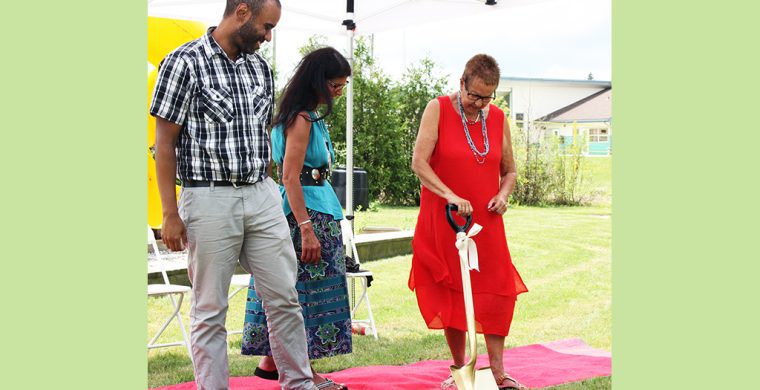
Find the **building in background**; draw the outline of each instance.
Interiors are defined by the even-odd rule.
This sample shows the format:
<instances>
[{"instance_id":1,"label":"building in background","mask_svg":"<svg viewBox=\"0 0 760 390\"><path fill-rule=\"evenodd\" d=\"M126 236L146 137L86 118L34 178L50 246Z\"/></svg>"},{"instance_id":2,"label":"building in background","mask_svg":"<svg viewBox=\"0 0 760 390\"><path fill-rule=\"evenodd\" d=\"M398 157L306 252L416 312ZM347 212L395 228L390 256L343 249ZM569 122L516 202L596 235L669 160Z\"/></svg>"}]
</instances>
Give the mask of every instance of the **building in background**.
<instances>
[{"instance_id":1,"label":"building in background","mask_svg":"<svg viewBox=\"0 0 760 390\"><path fill-rule=\"evenodd\" d=\"M509 108L509 113L512 123L526 131L531 142L538 143L550 136L560 136L564 145L580 142L584 148L584 155L611 155L611 93L612 87L610 81L585 80L571 80L507 77L502 77L496 94L503 96Z\"/></svg>"}]
</instances>

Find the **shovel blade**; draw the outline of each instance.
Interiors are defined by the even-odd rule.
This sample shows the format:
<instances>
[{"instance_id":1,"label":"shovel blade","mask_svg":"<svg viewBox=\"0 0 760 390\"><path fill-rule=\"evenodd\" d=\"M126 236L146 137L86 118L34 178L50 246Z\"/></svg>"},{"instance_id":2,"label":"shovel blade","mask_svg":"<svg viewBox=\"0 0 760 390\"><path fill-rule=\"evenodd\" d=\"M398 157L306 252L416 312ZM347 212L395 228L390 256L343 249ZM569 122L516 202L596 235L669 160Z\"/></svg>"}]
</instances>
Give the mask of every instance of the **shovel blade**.
<instances>
[{"instance_id":1,"label":"shovel blade","mask_svg":"<svg viewBox=\"0 0 760 390\"><path fill-rule=\"evenodd\" d=\"M475 371L475 377L474 390L498 390L498 385L497 385L490 367L485 367Z\"/></svg>"},{"instance_id":2,"label":"shovel blade","mask_svg":"<svg viewBox=\"0 0 760 390\"><path fill-rule=\"evenodd\" d=\"M457 390L475 390L475 372L474 365L466 365L460 368L452 365L450 368L452 377L454 378L457 388Z\"/></svg>"},{"instance_id":3,"label":"shovel blade","mask_svg":"<svg viewBox=\"0 0 760 390\"><path fill-rule=\"evenodd\" d=\"M456 368L454 365L450 367L452 376L454 379L458 390L499 390L489 366L487 367L475 370L473 366L466 365L461 368Z\"/></svg>"}]
</instances>

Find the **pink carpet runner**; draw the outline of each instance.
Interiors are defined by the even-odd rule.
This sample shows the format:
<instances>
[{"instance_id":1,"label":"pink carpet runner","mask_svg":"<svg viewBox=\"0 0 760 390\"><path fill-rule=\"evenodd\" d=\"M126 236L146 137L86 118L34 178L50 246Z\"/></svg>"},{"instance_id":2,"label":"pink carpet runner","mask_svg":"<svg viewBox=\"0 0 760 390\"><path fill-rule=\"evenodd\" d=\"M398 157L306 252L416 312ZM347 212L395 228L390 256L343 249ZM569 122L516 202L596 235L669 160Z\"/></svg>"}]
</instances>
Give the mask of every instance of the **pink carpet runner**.
<instances>
[{"instance_id":1,"label":"pink carpet runner","mask_svg":"<svg viewBox=\"0 0 760 390\"><path fill-rule=\"evenodd\" d=\"M569 339L555 342L523 346L509 349L504 352L504 361L509 373L516 379L530 388L541 388L598 377L611 375L611 356L609 352L592 348L579 339ZM327 374L325 376L339 383L344 383L352 390L374 390L387 389L402 390L439 389L440 382L448 376L450 361L432 360L401 366L379 366L357 367ZM269 381L256 377L230 377L230 390L279 390L276 381ZM196 390L195 383L190 382L154 389L156 390ZM476 367L488 366L487 355L479 355Z\"/></svg>"}]
</instances>

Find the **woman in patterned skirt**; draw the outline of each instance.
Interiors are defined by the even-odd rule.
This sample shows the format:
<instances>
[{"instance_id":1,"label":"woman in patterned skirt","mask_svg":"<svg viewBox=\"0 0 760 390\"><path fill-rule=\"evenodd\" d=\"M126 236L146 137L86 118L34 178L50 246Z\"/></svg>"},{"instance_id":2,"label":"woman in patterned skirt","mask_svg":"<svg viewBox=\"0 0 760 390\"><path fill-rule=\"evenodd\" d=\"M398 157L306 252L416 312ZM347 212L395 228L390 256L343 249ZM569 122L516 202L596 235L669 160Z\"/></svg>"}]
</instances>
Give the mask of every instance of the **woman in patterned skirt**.
<instances>
[{"instance_id":1,"label":"woman in patterned skirt","mask_svg":"<svg viewBox=\"0 0 760 390\"><path fill-rule=\"evenodd\" d=\"M280 191L283 198L283 209L290 227L291 236L299 262L297 286L305 324L309 357L313 359L352 353L351 324L347 292L342 234L339 221L343 218L341 206L333 189L327 180L334 157L334 151L324 120L332 111L334 98L341 95L351 73L350 65L340 53L331 47L314 50L304 57L282 95L271 136L272 152L282 184ZM262 302L255 291L255 282L252 277L247 299L242 349L243 355L264 355L254 374L266 379L276 379L278 374L271 352L264 309L266 302ZM346 389L345 385L339 385L315 373L314 381L319 389ZM317 111L319 105L325 105L324 115L320 115Z\"/></svg>"}]
</instances>

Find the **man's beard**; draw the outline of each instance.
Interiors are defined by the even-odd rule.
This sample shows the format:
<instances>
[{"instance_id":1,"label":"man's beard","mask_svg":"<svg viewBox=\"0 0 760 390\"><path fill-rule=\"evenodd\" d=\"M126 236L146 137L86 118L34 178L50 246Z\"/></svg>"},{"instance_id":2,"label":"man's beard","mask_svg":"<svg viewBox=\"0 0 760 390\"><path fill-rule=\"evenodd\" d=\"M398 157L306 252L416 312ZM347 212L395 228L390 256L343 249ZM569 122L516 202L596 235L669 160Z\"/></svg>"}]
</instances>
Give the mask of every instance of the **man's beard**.
<instances>
[{"instance_id":1,"label":"man's beard","mask_svg":"<svg viewBox=\"0 0 760 390\"><path fill-rule=\"evenodd\" d=\"M238 36L240 40L240 49L241 53L246 54L252 54L260 48L260 42L263 41L263 37L257 34L254 29L250 24L243 24L238 31Z\"/></svg>"}]
</instances>

